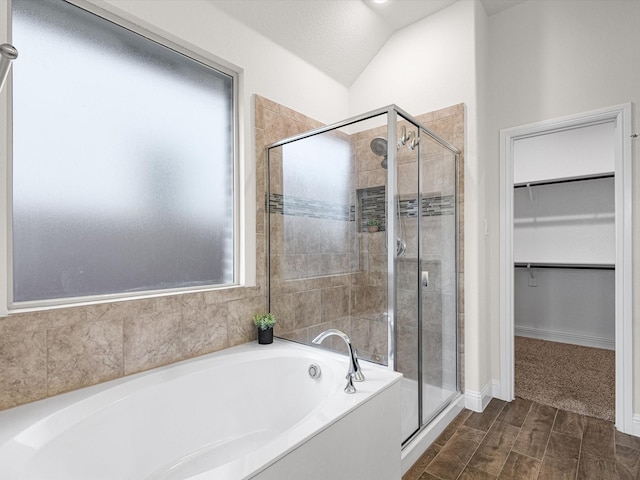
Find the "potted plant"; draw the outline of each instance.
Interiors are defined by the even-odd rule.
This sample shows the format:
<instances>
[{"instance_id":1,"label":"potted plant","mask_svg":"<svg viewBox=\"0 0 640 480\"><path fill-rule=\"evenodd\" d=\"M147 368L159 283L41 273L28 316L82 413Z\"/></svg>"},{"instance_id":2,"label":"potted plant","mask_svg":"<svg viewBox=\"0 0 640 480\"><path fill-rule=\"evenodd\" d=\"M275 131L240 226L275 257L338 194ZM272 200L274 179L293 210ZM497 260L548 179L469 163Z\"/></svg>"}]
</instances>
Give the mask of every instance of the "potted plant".
<instances>
[{"instance_id":1,"label":"potted plant","mask_svg":"<svg viewBox=\"0 0 640 480\"><path fill-rule=\"evenodd\" d=\"M273 327L276 322L275 316L270 313L265 313L261 314L256 314L253 318L253 324L257 327L258 331L258 340L259 344L269 344L273 343Z\"/></svg>"},{"instance_id":2,"label":"potted plant","mask_svg":"<svg viewBox=\"0 0 640 480\"><path fill-rule=\"evenodd\" d=\"M375 219L371 219L367 221L368 232L372 233L377 232L379 229L381 224L379 220Z\"/></svg>"}]
</instances>

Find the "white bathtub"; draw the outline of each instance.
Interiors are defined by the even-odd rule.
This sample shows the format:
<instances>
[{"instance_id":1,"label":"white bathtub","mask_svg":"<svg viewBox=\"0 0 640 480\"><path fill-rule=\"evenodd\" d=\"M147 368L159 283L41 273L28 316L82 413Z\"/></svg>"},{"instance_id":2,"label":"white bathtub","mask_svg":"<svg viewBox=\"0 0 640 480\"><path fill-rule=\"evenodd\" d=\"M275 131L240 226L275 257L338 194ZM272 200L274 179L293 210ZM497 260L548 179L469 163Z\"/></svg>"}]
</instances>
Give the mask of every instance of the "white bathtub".
<instances>
[{"instance_id":1,"label":"white bathtub","mask_svg":"<svg viewBox=\"0 0 640 480\"><path fill-rule=\"evenodd\" d=\"M400 478L400 375L378 366L362 362L366 381L356 384L358 392L350 396L343 392L347 367L347 357L277 339L272 345L246 344L217 353L0 412L0 479L23 480L122 480L230 479L307 479L376 478L391 480ZM306 371L311 362L320 365L323 375L315 381Z\"/></svg>"}]
</instances>

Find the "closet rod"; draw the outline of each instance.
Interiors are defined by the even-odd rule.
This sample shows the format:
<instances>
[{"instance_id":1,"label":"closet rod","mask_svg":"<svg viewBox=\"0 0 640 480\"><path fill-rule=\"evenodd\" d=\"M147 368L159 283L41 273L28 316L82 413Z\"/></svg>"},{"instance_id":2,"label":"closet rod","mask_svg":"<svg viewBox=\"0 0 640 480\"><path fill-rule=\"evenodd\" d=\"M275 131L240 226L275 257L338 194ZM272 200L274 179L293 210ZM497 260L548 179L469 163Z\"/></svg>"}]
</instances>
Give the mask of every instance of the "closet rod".
<instances>
[{"instance_id":1,"label":"closet rod","mask_svg":"<svg viewBox=\"0 0 640 480\"><path fill-rule=\"evenodd\" d=\"M603 175L586 177L583 177L567 179L529 182L525 183L515 184L513 188L522 188L530 186L537 186L557 184L591 180L610 178L614 178L614 174L607 174Z\"/></svg>"},{"instance_id":2,"label":"closet rod","mask_svg":"<svg viewBox=\"0 0 640 480\"><path fill-rule=\"evenodd\" d=\"M519 268L543 268L566 269L578 269L601 270L615 270L615 265L603 264L564 264L542 263L514 263L514 267Z\"/></svg>"}]
</instances>

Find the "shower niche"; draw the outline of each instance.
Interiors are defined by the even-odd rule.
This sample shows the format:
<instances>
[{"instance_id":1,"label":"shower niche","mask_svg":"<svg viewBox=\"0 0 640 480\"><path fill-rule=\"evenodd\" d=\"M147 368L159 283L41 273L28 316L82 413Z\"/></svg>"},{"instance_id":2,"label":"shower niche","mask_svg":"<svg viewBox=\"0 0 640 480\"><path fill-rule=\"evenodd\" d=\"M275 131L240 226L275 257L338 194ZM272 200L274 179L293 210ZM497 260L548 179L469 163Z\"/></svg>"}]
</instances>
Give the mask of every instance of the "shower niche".
<instances>
[{"instance_id":1,"label":"shower niche","mask_svg":"<svg viewBox=\"0 0 640 480\"><path fill-rule=\"evenodd\" d=\"M386 213L385 190L385 186L376 186L378 187L361 188L356 191L358 207L357 212L359 215L359 231L364 232L368 231L368 226L377 221L379 233L386 230Z\"/></svg>"},{"instance_id":2,"label":"shower niche","mask_svg":"<svg viewBox=\"0 0 640 480\"><path fill-rule=\"evenodd\" d=\"M458 222L456 198L458 150L399 108L391 106L277 142L267 148L267 247L269 310L279 318L275 333L278 337L309 344L316 335L329 328L336 328L348 334L360 358L388 366L404 374L402 389L402 442L410 441L457 396L460 391L458 325L457 242ZM344 353L344 341L324 342L324 346ZM373 223L379 227L374 233L367 228Z\"/></svg>"}]
</instances>

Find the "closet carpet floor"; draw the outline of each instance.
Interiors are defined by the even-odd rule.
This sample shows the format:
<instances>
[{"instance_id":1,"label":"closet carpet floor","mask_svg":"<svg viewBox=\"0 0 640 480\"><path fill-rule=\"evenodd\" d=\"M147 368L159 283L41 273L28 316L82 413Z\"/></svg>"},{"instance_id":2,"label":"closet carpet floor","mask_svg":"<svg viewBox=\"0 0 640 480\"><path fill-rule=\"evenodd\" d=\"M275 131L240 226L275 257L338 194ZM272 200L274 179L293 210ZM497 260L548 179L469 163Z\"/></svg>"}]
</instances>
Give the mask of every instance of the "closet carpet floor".
<instances>
[{"instance_id":1,"label":"closet carpet floor","mask_svg":"<svg viewBox=\"0 0 640 480\"><path fill-rule=\"evenodd\" d=\"M623 480L640 478L640 438L617 432L610 422L561 410L517 397L512 403L493 399L481 414L464 409L409 470L402 480L465 480L476 479L525 480L560 480L564 479L579 480Z\"/></svg>"},{"instance_id":2,"label":"closet carpet floor","mask_svg":"<svg viewBox=\"0 0 640 480\"><path fill-rule=\"evenodd\" d=\"M561 409L613 422L615 418L615 351L581 346L515 336L515 396Z\"/></svg>"}]
</instances>

